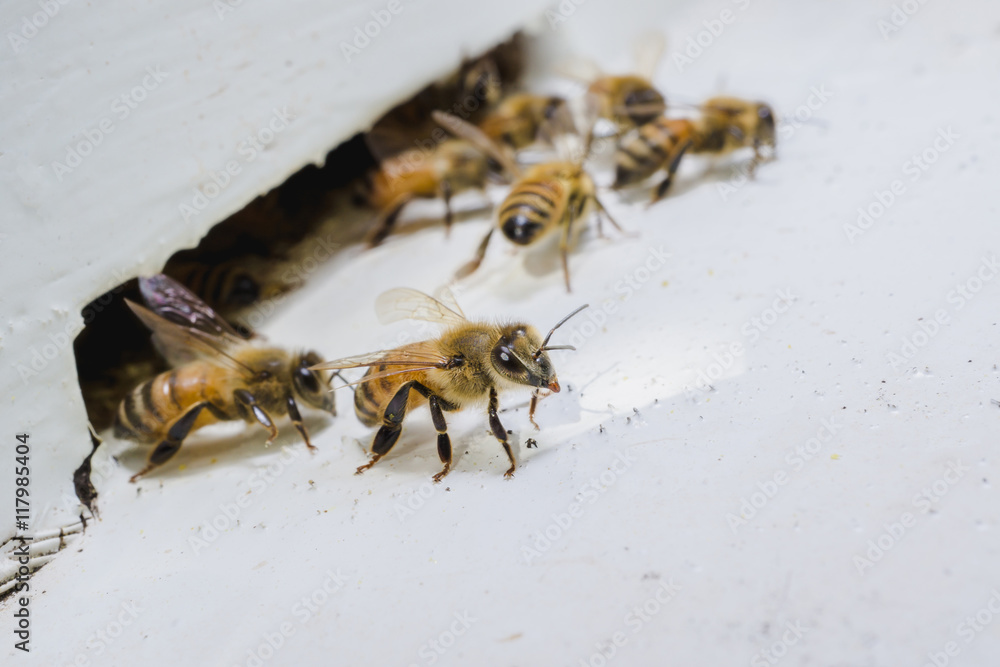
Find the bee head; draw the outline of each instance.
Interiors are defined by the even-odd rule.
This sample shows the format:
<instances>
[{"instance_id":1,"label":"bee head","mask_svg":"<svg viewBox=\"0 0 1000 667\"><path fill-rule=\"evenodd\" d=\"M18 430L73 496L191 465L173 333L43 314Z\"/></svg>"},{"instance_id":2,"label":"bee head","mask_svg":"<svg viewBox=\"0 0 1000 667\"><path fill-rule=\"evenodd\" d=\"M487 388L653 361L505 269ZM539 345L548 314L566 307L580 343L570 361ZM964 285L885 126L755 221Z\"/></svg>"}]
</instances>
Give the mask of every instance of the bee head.
<instances>
[{"instance_id":1,"label":"bee head","mask_svg":"<svg viewBox=\"0 0 1000 667\"><path fill-rule=\"evenodd\" d=\"M328 380L324 378L321 371L309 368L322 363L323 359L316 353L311 350L296 356L292 371L293 385L296 393L310 406L336 415L334 393L329 390Z\"/></svg>"},{"instance_id":2,"label":"bee head","mask_svg":"<svg viewBox=\"0 0 1000 667\"><path fill-rule=\"evenodd\" d=\"M762 144L767 146L774 147L776 142L775 119L772 108L767 104L761 103L757 105L757 115L759 120L758 131L758 136Z\"/></svg>"},{"instance_id":3,"label":"bee head","mask_svg":"<svg viewBox=\"0 0 1000 667\"><path fill-rule=\"evenodd\" d=\"M511 324L503 328L501 337L491 352L491 364L498 374L513 383L560 392L560 386L554 369L547 352L556 349L575 349L571 345L549 346L548 342L554 331L571 317L588 306L584 305L573 312L553 327L543 339L535 328L524 324Z\"/></svg>"}]
</instances>

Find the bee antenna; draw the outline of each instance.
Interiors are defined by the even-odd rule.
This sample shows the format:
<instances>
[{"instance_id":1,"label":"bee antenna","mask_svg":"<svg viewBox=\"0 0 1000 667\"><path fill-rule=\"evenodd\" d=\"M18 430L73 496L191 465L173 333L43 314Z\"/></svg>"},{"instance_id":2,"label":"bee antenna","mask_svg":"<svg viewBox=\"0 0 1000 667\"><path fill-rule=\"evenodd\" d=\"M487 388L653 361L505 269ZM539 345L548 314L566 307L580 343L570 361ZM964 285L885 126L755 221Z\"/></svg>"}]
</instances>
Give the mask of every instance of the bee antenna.
<instances>
[{"instance_id":1,"label":"bee antenna","mask_svg":"<svg viewBox=\"0 0 1000 667\"><path fill-rule=\"evenodd\" d=\"M554 326L550 330L543 341L539 349L536 353L536 356L544 351L554 349L576 349L571 346L560 346L546 347L553 333L570 319L589 306L589 304L584 304L573 311L565 317Z\"/></svg>"}]
</instances>

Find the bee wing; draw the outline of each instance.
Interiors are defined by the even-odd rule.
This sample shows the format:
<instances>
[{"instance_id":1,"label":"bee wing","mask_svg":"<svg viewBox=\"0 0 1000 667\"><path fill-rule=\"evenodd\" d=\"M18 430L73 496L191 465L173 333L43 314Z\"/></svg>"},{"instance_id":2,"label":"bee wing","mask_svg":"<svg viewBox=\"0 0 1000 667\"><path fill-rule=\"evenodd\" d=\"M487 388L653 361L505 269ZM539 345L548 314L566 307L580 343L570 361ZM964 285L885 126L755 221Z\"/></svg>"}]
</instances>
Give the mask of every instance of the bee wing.
<instances>
[{"instance_id":1,"label":"bee wing","mask_svg":"<svg viewBox=\"0 0 1000 667\"><path fill-rule=\"evenodd\" d=\"M486 155L494 159L511 177L519 178L521 174L521 169L509 154L504 149L491 139L479 128L451 114L436 110L431 113L436 122L457 137L470 143Z\"/></svg>"},{"instance_id":2,"label":"bee wing","mask_svg":"<svg viewBox=\"0 0 1000 667\"><path fill-rule=\"evenodd\" d=\"M418 147L414 140L420 137L414 136L413 127L409 127L410 133L406 132L407 127L391 118L380 122L364 135L365 142L372 154L378 162L383 162L395 156L411 151L417 151Z\"/></svg>"},{"instance_id":3,"label":"bee wing","mask_svg":"<svg viewBox=\"0 0 1000 667\"><path fill-rule=\"evenodd\" d=\"M386 324L404 319L413 319L449 325L464 324L467 320L447 287L439 290L437 299L421 292L407 288L396 288L382 293L376 300L376 313L381 323Z\"/></svg>"},{"instance_id":4,"label":"bee wing","mask_svg":"<svg viewBox=\"0 0 1000 667\"><path fill-rule=\"evenodd\" d=\"M576 80L588 84L604 75L602 70L594 61L581 57L575 57L569 60L566 60L557 64L555 69L556 73L567 78Z\"/></svg>"},{"instance_id":5,"label":"bee wing","mask_svg":"<svg viewBox=\"0 0 1000 667\"><path fill-rule=\"evenodd\" d=\"M385 367L381 370L367 375L356 381L343 386L357 385L369 381L411 372L445 367L451 361L446 357L436 352L427 345L418 343L406 347L353 356L319 364L310 368L314 370L340 370L354 368L366 368L374 366Z\"/></svg>"},{"instance_id":6,"label":"bee wing","mask_svg":"<svg viewBox=\"0 0 1000 667\"><path fill-rule=\"evenodd\" d=\"M635 58L637 74L649 80L653 79L661 62L666 45L666 40L661 32L650 32L641 36L636 45Z\"/></svg>"},{"instance_id":7,"label":"bee wing","mask_svg":"<svg viewBox=\"0 0 1000 667\"><path fill-rule=\"evenodd\" d=\"M226 338L211 335L201 330L180 325L157 314L130 300L125 299L127 305L153 334L153 342L157 349L172 365L177 366L199 359L207 359L236 370L251 372L253 371L231 355L232 346Z\"/></svg>"},{"instance_id":8,"label":"bee wing","mask_svg":"<svg viewBox=\"0 0 1000 667\"><path fill-rule=\"evenodd\" d=\"M226 346L245 340L220 316L197 296L175 280L163 274L157 274L151 277L138 279L140 290L147 304L154 313L162 318L179 326L202 332L209 336L223 338Z\"/></svg>"}]
</instances>

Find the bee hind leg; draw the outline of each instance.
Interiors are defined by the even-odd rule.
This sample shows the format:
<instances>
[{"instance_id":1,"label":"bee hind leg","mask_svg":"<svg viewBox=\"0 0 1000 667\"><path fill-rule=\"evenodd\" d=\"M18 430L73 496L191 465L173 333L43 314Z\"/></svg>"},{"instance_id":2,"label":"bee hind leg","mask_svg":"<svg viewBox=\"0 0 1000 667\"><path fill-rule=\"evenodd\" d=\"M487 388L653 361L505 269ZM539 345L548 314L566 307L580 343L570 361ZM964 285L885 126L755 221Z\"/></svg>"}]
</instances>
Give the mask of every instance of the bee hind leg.
<instances>
[{"instance_id":1,"label":"bee hind leg","mask_svg":"<svg viewBox=\"0 0 1000 667\"><path fill-rule=\"evenodd\" d=\"M489 403L488 407L489 421L492 433L496 437L503 447L510 463L509 469L505 472L504 477L508 479L512 478L516 467L516 463L509 443L507 439L507 433L499 419L497 414L498 404L498 398L496 389L491 387L489 397Z\"/></svg>"},{"instance_id":2,"label":"bee hind leg","mask_svg":"<svg viewBox=\"0 0 1000 667\"><path fill-rule=\"evenodd\" d=\"M673 181L674 176L684 155L691 145L690 141L682 145L675 155L671 158L667 167L667 172L665 177L654 190L653 196L650 204L656 203L665 197Z\"/></svg>"},{"instance_id":3,"label":"bee hind leg","mask_svg":"<svg viewBox=\"0 0 1000 667\"><path fill-rule=\"evenodd\" d=\"M146 466L130 478L130 482L134 483L141 477L168 461L180 448L184 439L190 432L203 408L207 407L207 401L195 405L175 420L168 430L165 438L154 449L150 455Z\"/></svg>"},{"instance_id":4,"label":"bee hind leg","mask_svg":"<svg viewBox=\"0 0 1000 667\"><path fill-rule=\"evenodd\" d=\"M389 402L383 414L383 424L376 433L372 446L372 457L369 462L357 468L355 474L361 474L373 466L393 448L401 433L402 422L405 416L409 394L412 383L406 383L400 388Z\"/></svg>"}]
</instances>

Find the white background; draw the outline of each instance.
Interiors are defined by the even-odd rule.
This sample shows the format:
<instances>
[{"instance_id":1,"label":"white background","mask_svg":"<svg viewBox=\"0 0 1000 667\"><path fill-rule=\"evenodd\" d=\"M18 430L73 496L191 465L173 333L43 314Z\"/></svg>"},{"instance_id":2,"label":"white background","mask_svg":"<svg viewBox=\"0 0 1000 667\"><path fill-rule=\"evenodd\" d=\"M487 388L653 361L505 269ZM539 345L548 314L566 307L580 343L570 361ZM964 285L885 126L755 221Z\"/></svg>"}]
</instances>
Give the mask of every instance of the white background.
<instances>
[{"instance_id":1,"label":"white background","mask_svg":"<svg viewBox=\"0 0 1000 667\"><path fill-rule=\"evenodd\" d=\"M953 289L970 282L996 249L997 69L1000 62L1000 10L988 3L928 3L885 40L877 25L893 11L889 3L845 2L822 6L756 1L678 6L662 26L671 41L658 81L670 98L696 100L721 91L768 100L783 117L778 159L733 192L722 187L739 178L736 162L687 161L670 199L646 210L641 197L603 196L621 223L639 236L602 240L587 232L570 260L576 292L566 295L558 269L541 251L527 260L499 242L458 295L469 316L525 318L542 329L582 302L618 306L599 328L581 316L554 338L579 342L578 351L553 353L565 391L541 402L538 435L527 425L526 395L504 396L502 419L520 445L517 477L504 481L505 458L479 413L449 417L457 462L443 485L426 485L439 465L426 412L413 413L393 454L359 478L352 474L371 435L350 414L350 393L339 392L340 418L309 420L320 453L309 455L287 422L271 450L256 429L199 435L164 470L134 486L126 478L142 464L141 453L119 445L121 469L101 486L102 520L34 579L35 651L21 662L68 665L80 655L96 663L244 665L286 621L292 632L265 664L446 664L603 664L591 655L621 631L624 642L607 664L764 665L761 651L775 646L783 665L922 665L955 641L949 665L989 665L1000 655L1000 619L968 633L959 624L986 607L1000 582L995 446L997 428L996 275L959 308ZM263 327L273 341L317 347L329 358L365 352L415 330L412 325L379 327L371 303L382 290L403 284L432 292L464 261L490 223L485 217L458 224L447 241L436 225L393 237L374 252L347 247ZM616 10L594 0L558 27L584 53ZM735 17L694 62L680 67L672 56L727 7ZM906 191L853 243L844 230L898 178ZM219 516L282 457L289 462L232 522ZM905 165L950 128L957 138L919 177ZM298 602L322 589L330 570L345 580L306 621ZM611 71L628 67L629 39L591 50ZM618 282L637 278L654 247L672 256L627 297ZM670 581L677 594L638 625L630 615ZM128 603L138 605L137 618L107 645L87 639L110 629ZM821 435L824 421L837 429L810 460L797 464L795 451ZM829 94L808 113L814 119L797 127L790 119L816 88ZM780 290L795 297L773 321L768 312ZM941 310L948 319L931 337L915 336ZM475 620L460 637L448 636L456 613ZM726 366L710 390L699 389L698 374ZM880 539L890 547L870 566L859 562ZM583 509L567 528L552 528L576 501ZM901 354L904 338L920 345L895 368L888 355ZM752 515L740 506L768 489L773 493ZM885 536L908 513L911 518L899 539ZM557 538L527 557L546 528ZM229 526L201 544L213 519ZM609 472L618 456L634 460L624 471ZM719 363L735 342L743 346L732 362ZM772 322L753 337L754 318ZM801 639L785 632L788 623L803 628ZM439 655L428 642L449 643Z\"/></svg>"}]
</instances>

